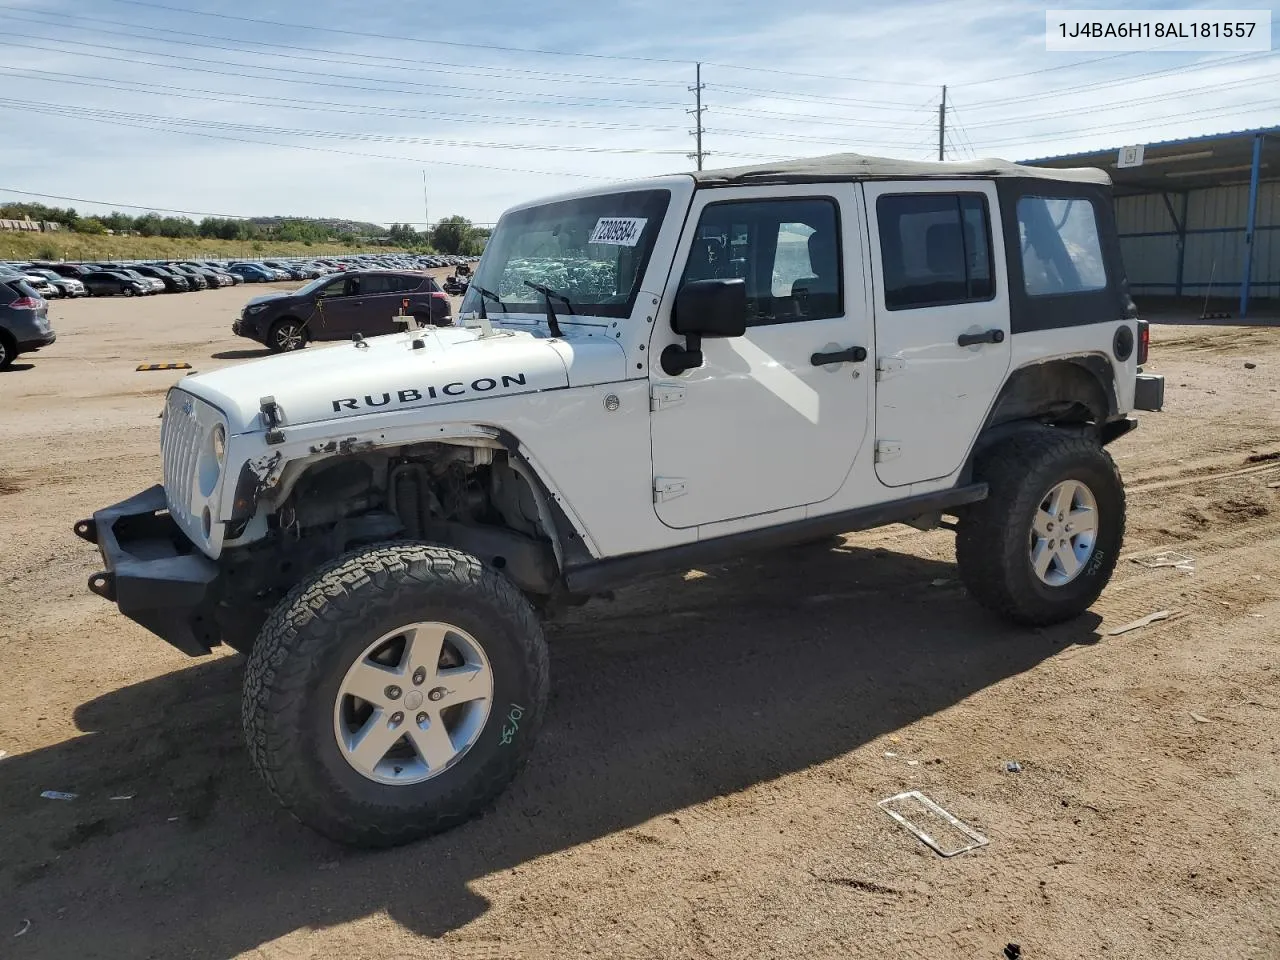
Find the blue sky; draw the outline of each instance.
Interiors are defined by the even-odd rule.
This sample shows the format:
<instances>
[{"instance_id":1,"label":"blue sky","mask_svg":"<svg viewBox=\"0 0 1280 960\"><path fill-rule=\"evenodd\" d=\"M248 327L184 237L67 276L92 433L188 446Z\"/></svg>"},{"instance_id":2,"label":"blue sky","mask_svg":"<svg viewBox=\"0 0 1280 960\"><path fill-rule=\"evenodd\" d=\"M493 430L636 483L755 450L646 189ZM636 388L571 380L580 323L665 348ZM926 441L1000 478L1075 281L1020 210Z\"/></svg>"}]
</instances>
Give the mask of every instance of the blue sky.
<instances>
[{"instance_id":1,"label":"blue sky","mask_svg":"<svg viewBox=\"0 0 1280 960\"><path fill-rule=\"evenodd\" d=\"M918 158L936 155L939 87L949 86L948 156L1029 158L1280 123L1280 54L1138 53L1120 57L1045 52L1043 5L1020 2L778 3L581 2L429 4L284 0L231 4L194 0L0 0L0 108L7 136L0 176L0 199L24 199L16 190L110 202L72 204L84 211L124 204L210 214L339 216L385 223L460 214L490 223L511 203L609 180L689 169L695 61L702 60L708 166L845 151Z\"/></svg>"}]
</instances>

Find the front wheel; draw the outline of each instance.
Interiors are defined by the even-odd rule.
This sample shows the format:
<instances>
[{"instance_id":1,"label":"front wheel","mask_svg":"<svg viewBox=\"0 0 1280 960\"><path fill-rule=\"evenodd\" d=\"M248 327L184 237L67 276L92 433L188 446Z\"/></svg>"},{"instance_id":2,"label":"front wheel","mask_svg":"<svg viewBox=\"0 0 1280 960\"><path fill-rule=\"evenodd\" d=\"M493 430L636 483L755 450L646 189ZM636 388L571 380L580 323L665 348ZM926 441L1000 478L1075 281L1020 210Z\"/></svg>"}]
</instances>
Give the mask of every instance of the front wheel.
<instances>
[{"instance_id":1,"label":"front wheel","mask_svg":"<svg viewBox=\"0 0 1280 960\"><path fill-rule=\"evenodd\" d=\"M989 484L989 498L965 509L960 519L956 547L960 575L970 593L981 604L1017 624L1047 625L1072 619L1085 611L1098 597L1112 576L1123 539L1125 524L1125 495L1122 480L1109 454L1092 437L1046 428L1011 438L981 453L975 466L975 479Z\"/></svg>"},{"instance_id":2,"label":"front wheel","mask_svg":"<svg viewBox=\"0 0 1280 960\"><path fill-rule=\"evenodd\" d=\"M121 291L124 296L129 297L133 297L134 293L133 289L126 287Z\"/></svg>"},{"instance_id":3,"label":"front wheel","mask_svg":"<svg viewBox=\"0 0 1280 960\"><path fill-rule=\"evenodd\" d=\"M302 349L305 345L305 336L302 325L294 320L280 320L269 330L267 346L274 352L288 352Z\"/></svg>"},{"instance_id":4,"label":"front wheel","mask_svg":"<svg viewBox=\"0 0 1280 960\"><path fill-rule=\"evenodd\" d=\"M303 823L336 841L363 846L393 846L447 829L477 815L508 785L528 756L544 712L548 691L548 654L538 621L528 602L511 583L470 555L446 547L405 543L363 548L336 560L293 589L268 618L248 659L241 719L254 763L277 799Z\"/></svg>"}]
</instances>

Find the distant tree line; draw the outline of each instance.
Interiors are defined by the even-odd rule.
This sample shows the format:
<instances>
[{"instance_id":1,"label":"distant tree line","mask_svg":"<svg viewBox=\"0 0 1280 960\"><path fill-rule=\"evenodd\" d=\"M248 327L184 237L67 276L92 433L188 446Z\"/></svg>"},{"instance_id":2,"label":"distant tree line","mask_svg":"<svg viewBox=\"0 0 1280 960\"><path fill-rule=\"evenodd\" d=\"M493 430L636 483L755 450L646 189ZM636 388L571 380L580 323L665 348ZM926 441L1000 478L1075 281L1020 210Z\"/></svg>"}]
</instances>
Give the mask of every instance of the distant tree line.
<instances>
[{"instance_id":1,"label":"distant tree line","mask_svg":"<svg viewBox=\"0 0 1280 960\"><path fill-rule=\"evenodd\" d=\"M289 242L320 243L332 240L351 241L354 235L329 225L309 220L274 220L268 224L260 224L246 219L206 217L198 222L188 217L162 216L152 213L135 216L118 212L95 216L80 216L74 208L61 208L23 202L19 203L0 203L0 219L29 219L57 223L70 230L84 234L127 233L150 237L185 238L211 238L239 241L263 240ZM479 254L482 250L489 231L476 227L465 217L453 216L439 222L427 232L420 232L407 224L393 224L388 233L391 242L401 246L464 255Z\"/></svg>"},{"instance_id":2,"label":"distant tree line","mask_svg":"<svg viewBox=\"0 0 1280 960\"><path fill-rule=\"evenodd\" d=\"M469 219L457 215L441 219L427 231L418 231L408 224L393 223L388 232L388 239L394 244L410 248L427 249L446 254L465 255L477 255L481 253L490 233L488 229L475 226Z\"/></svg>"}]
</instances>

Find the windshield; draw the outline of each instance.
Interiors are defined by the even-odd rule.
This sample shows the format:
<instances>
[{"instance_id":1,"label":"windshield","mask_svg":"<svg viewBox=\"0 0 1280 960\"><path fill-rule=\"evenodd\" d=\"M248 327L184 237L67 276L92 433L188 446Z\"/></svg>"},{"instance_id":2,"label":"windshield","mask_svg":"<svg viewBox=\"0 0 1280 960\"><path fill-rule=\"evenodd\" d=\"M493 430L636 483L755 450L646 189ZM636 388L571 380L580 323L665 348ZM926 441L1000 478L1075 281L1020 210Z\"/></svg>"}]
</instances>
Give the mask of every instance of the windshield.
<instances>
[{"instance_id":1,"label":"windshield","mask_svg":"<svg viewBox=\"0 0 1280 960\"><path fill-rule=\"evenodd\" d=\"M497 226L462 305L462 312L479 311L481 302L480 288L494 292L504 305L487 302L486 312L544 313L545 299L525 284L525 280L549 287L568 298L579 315L618 318L629 316L670 200L669 190L649 190L593 196L551 203L505 214Z\"/></svg>"},{"instance_id":2,"label":"windshield","mask_svg":"<svg viewBox=\"0 0 1280 960\"><path fill-rule=\"evenodd\" d=\"M323 276L319 278L313 279L301 287L294 291L294 295L304 295L312 293L326 283L331 281L333 278L329 276Z\"/></svg>"}]
</instances>

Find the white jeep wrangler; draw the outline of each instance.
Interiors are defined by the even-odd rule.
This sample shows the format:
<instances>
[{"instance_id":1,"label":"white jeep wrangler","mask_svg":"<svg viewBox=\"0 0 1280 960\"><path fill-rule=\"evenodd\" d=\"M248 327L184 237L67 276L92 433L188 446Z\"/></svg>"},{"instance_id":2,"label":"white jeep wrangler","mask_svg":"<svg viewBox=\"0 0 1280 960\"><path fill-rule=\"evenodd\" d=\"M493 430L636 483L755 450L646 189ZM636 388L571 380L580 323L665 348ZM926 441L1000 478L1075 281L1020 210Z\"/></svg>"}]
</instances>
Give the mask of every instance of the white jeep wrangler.
<instances>
[{"instance_id":1,"label":"white jeep wrangler","mask_svg":"<svg viewBox=\"0 0 1280 960\"><path fill-rule=\"evenodd\" d=\"M999 161L920 163L845 155L766 166L660 177L524 205L504 214L468 289L459 328L416 329L188 376L168 394L161 433L164 482L75 525L106 560L88 586L177 648L196 656L223 642L248 655L242 719L254 761L277 798L303 822L340 842L396 845L466 820L499 795L529 753L548 702L548 658L539 616L644 575L893 522L956 530L959 573L976 601L1019 624L1051 624L1084 612L1110 579L1122 543L1125 490L1105 445L1135 427L1130 411L1160 409L1164 381L1140 374L1148 339L1128 297L1105 173L1030 168Z\"/></svg>"}]
</instances>

